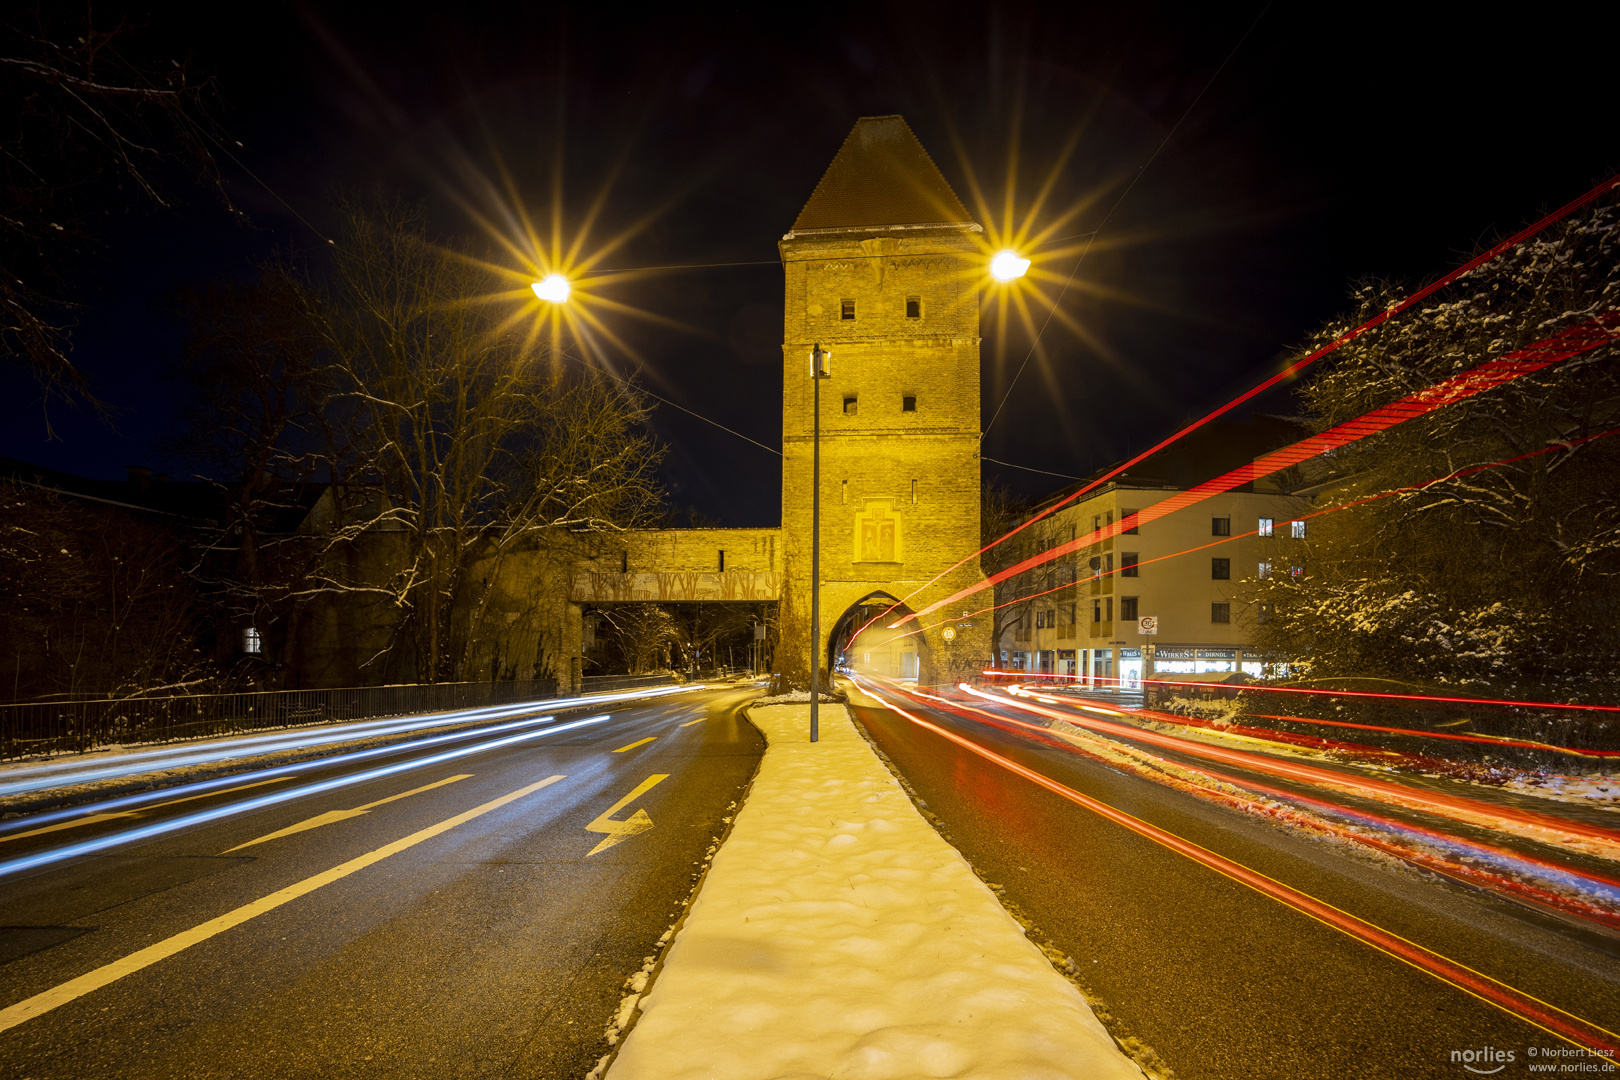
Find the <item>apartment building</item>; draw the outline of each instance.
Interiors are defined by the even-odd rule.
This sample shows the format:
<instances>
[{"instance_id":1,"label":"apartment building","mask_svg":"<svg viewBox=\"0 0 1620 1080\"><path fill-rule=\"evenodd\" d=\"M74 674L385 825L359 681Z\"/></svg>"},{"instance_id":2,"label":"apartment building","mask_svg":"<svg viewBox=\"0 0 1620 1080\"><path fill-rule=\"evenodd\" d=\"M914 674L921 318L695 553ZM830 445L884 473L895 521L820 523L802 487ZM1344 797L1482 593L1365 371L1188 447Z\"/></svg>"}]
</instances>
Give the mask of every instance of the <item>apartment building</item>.
<instances>
[{"instance_id":1,"label":"apartment building","mask_svg":"<svg viewBox=\"0 0 1620 1080\"><path fill-rule=\"evenodd\" d=\"M1236 590L1242 579L1279 573L1304 574L1301 540L1307 535L1310 500L1265 479L1156 517L1150 509L1203 480L1223 462L1208 457L1192 467L1202 474L1179 483L1128 473L1025 529L1021 546L1002 557L1006 566L1038 551L1078 542L1076 551L997 586L997 658L1003 669L1077 677L1083 685L1136 687L1144 675L1143 617L1156 619L1155 670L1159 676L1216 679L1235 672L1260 675L1265 660L1250 643L1253 628L1267 613L1247 610ZM1296 429L1272 427L1265 442L1280 443ZM1252 460L1252 439L1234 441L1242 460ZM1173 474L1187 472L1150 459L1144 468ZM1068 495L1062 491L1034 509L1031 518Z\"/></svg>"}]
</instances>

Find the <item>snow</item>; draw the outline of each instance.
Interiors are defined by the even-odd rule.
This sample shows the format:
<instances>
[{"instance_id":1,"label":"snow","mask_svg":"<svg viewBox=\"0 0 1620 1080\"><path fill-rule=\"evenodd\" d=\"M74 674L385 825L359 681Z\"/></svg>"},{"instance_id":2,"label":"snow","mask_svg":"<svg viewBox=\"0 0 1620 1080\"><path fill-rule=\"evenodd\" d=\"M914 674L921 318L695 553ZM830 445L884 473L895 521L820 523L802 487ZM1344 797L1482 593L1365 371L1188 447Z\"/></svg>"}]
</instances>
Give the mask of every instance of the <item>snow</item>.
<instances>
[{"instance_id":1,"label":"snow","mask_svg":"<svg viewBox=\"0 0 1620 1080\"><path fill-rule=\"evenodd\" d=\"M807 705L750 707L750 716L766 735L769 746L748 798L718 852L649 992L638 1001L641 1014L607 1073L609 1080L787 1080L952 1077L962 1080L1065 1078L1141 1078L1142 1072L1114 1043L1076 988L1056 971L960 855L926 822L853 726L843 706L828 704L820 712L821 742L809 744Z\"/></svg>"}]
</instances>

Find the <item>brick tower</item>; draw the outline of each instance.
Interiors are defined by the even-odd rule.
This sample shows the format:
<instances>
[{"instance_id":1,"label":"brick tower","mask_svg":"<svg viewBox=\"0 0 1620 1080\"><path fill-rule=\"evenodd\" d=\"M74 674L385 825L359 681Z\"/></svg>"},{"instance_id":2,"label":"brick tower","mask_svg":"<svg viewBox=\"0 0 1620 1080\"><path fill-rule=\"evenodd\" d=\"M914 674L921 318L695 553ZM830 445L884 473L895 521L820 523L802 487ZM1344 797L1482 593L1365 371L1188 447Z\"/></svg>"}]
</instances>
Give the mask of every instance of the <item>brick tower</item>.
<instances>
[{"instance_id":1,"label":"brick tower","mask_svg":"<svg viewBox=\"0 0 1620 1080\"><path fill-rule=\"evenodd\" d=\"M821 637L817 653L826 665L832 629L851 608L872 597L902 599L980 547L980 383L979 292L987 272L982 232L901 116L859 118L779 249L785 266L783 531L784 563L778 668L798 681L809 674L813 395L809 353L816 342L832 352L831 377L821 382ZM967 677L989 660L991 619L981 618L933 627L900 643L905 675L934 684ZM914 609L983 578L976 556L910 601Z\"/></svg>"}]
</instances>

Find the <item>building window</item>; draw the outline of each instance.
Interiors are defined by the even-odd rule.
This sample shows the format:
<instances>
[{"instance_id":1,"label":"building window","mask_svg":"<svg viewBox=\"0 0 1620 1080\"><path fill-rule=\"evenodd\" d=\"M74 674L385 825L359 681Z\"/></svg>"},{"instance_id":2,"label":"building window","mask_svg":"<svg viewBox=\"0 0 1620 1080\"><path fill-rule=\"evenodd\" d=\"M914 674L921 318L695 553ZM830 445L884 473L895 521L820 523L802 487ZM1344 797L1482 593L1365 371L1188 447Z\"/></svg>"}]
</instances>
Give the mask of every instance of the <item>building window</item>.
<instances>
[{"instance_id":1,"label":"building window","mask_svg":"<svg viewBox=\"0 0 1620 1080\"><path fill-rule=\"evenodd\" d=\"M1290 567L1290 576L1294 578L1301 578L1304 574L1304 568L1301 566L1295 565Z\"/></svg>"},{"instance_id":2,"label":"building window","mask_svg":"<svg viewBox=\"0 0 1620 1080\"><path fill-rule=\"evenodd\" d=\"M1127 596L1120 599L1120 618L1125 621L1134 622L1138 620L1139 598L1134 596Z\"/></svg>"},{"instance_id":3,"label":"building window","mask_svg":"<svg viewBox=\"0 0 1620 1080\"><path fill-rule=\"evenodd\" d=\"M843 404L843 411L845 415L855 415L857 412L857 396L846 396L842 398Z\"/></svg>"},{"instance_id":4,"label":"building window","mask_svg":"<svg viewBox=\"0 0 1620 1080\"><path fill-rule=\"evenodd\" d=\"M1290 523L1292 538L1297 540L1306 538L1306 522L1303 520L1295 520Z\"/></svg>"},{"instance_id":5,"label":"building window","mask_svg":"<svg viewBox=\"0 0 1620 1080\"><path fill-rule=\"evenodd\" d=\"M1121 514L1122 525L1128 522L1129 527L1122 530L1124 535L1139 535L1138 523L1135 519L1135 515L1139 514L1139 510L1135 509L1122 509Z\"/></svg>"},{"instance_id":6,"label":"building window","mask_svg":"<svg viewBox=\"0 0 1620 1080\"><path fill-rule=\"evenodd\" d=\"M1213 602L1211 608L1211 622L1221 624L1230 623L1230 606L1229 602Z\"/></svg>"},{"instance_id":7,"label":"building window","mask_svg":"<svg viewBox=\"0 0 1620 1080\"><path fill-rule=\"evenodd\" d=\"M919 297L908 297L905 302L905 314L907 318L914 319L919 319L921 316L921 302Z\"/></svg>"},{"instance_id":8,"label":"building window","mask_svg":"<svg viewBox=\"0 0 1620 1080\"><path fill-rule=\"evenodd\" d=\"M1230 577L1230 559L1226 558L1212 558L1212 580L1228 580Z\"/></svg>"},{"instance_id":9,"label":"building window","mask_svg":"<svg viewBox=\"0 0 1620 1080\"><path fill-rule=\"evenodd\" d=\"M841 319L846 320L853 320L856 318L855 311L855 301L852 299L843 299L841 302Z\"/></svg>"},{"instance_id":10,"label":"building window","mask_svg":"<svg viewBox=\"0 0 1620 1080\"><path fill-rule=\"evenodd\" d=\"M848 499L848 480L843 480L841 487L841 502L847 505Z\"/></svg>"},{"instance_id":11,"label":"building window","mask_svg":"<svg viewBox=\"0 0 1620 1080\"><path fill-rule=\"evenodd\" d=\"M1260 537L1272 537L1274 534L1274 519L1269 517L1262 517L1258 519L1257 535Z\"/></svg>"},{"instance_id":12,"label":"building window","mask_svg":"<svg viewBox=\"0 0 1620 1080\"><path fill-rule=\"evenodd\" d=\"M1093 579L1100 579L1103 575L1103 559L1099 556L1092 556L1089 563Z\"/></svg>"},{"instance_id":13,"label":"building window","mask_svg":"<svg viewBox=\"0 0 1620 1080\"><path fill-rule=\"evenodd\" d=\"M1270 623L1272 616L1272 605L1267 603L1258 604L1257 621L1262 624Z\"/></svg>"},{"instance_id":14,"label":"building window","mask_svg":"<svg viewBox=\"0 0 1620 1080\"><path fill-rule=\"evenodd\" d=\"M1100 623L1102 620L1102 601L1099 599L1094 599L1093 604L1093 623Z\"/></svg>"},{"instance_id":15,"label":"building window","mask_svg":"<svg viewBox=\"0 0 1620 1080\"><path fill-rule=\"evenodd\" d=\"M1212 519L1212 535L1217 536L1230 536L1230 517L1217 517Z\"/></svg>"},{"instance_id":16,"label":"building window","mask_svg":"<svg viewBox=\"0 0 1620 1080\"><path fill-rule=\"evenodd\" d=\"M902 412L915 412L917 398L913 395L904 395L902 398Z\"/></svg>"},{"instance_id":17,"label":"building window","mask_svg":"<svg viewBox=\"0 0 1620 1080\"><path fill-rule=\"evenodd\" d=\"M1049 628L1057 628L1057 613L1055 609L1047 609L1046 614L1046 626Z\"/></svg>"},{"instance_id":18,"label":"building window","mask_svg":"<svg viewBox=\"0 0 1620 1080\"><path fill-rule=\"evenodd\" d=\"M911 502L914 506L918 501L918 481L914 478L911 482Z\"/></svg>"},{"instance_id":19,"label":"building window","mask_svg":"<svg viewBox=\"0 0 1620 1080\"><path fill-rule=\"evenodd\" d=\"M1122 552L1121 557L1121 577L1139 577L1138 569L1139 553L1133 552Z\"/></svg>"},{"instance_id":20,"label":"building window","mask_svg":"<svg viewBox=\"0 0 1620 1080\"><path fill-rule=\"evenodd\" d=\"M1257 577L1262 580L1270 578L1271 573L1271 564L1268 562L1259 562L1257 570Z\"/></svg>"},{"instance_id":21,"label":"building window","mask_svg":"<svg viewBox=\"0 0 1620 1080\"><path fill-rule=\"evenodd\" d=\"M1113 621L1113 602L1112 597L1104 598L1105 610L1105 621Z\"/></svg>"},{"instance_id":22,"label":"building window","mask_svg":"<svg viewBox=\"0 0 1620 1080\"><path fill-rule=\"evenodd\" d=\"M1043 629L1049 626L1047 610L1037 610L1035 614L1035 625L1037 629Z\"/></svg>"},{"instance_id":23,"label":"building window","mask_svg":"<svg viewBox=\"0 0 1620 1080\"><path fill-rule=\"evenodd\" d=\"M718 570L721 574L725 572L725 553L723 549L718 550Z\"/></svg>"},{"instance_id":24,"label":"building window","mask_svg":"<svg viewBox=\"0 0 1620 1080\"><path fill-rule=\"evenodd\" d=\"M257 655L262 653L262 638L259 630L254 627L246 627L242 633L242 647L243 653Z\"/></svg>"}]
</instances>

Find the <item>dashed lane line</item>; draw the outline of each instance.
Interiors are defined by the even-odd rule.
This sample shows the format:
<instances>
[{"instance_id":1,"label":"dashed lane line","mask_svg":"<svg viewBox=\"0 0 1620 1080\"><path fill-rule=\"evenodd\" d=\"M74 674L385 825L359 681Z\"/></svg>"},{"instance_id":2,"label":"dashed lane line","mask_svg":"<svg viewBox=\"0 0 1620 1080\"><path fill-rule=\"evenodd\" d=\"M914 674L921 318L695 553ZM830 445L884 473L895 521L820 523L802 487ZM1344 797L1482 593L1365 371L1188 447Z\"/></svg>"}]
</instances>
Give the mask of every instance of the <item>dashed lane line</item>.
<instances>
[{"instance_id":1,"label":"dashed lane line","mask_svg":"<svg viewBox=\"0 0 1620 1080\"><path fill-rule=\"evenodd\" d=\"M171 937L13 1005L0 1011L0 1031L5 1031L165 959L214 936L498 808L566 778L565 775L554 775L454 816Z\"/></svg>"},{"instance_id":2,"label":"dashed lane line","mask_svg":"<svg viewBox=\"0 0 1620 1080\"><path fill-rule=\"evenodd\" d=\"M655 740L657 736L651 736L637 741L622 747L615 749L612 753L622 753L651 742Z\"/></svg>"},{"instance_id":3,"label":"dashed lane line","mask_svg":"<svg viewBox=\"0 0 1620 1080\"><path fill-rule=\"evenodd\" d=\"M111 820L120 820L140 816L153 810L201 799L234 793L294 778L293 776L282 776L224 789L212 791L128 810L94 814L26 831L0 836L0 843L13 840L60 831Z\"/></svg>"}]
</instances>

